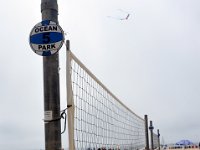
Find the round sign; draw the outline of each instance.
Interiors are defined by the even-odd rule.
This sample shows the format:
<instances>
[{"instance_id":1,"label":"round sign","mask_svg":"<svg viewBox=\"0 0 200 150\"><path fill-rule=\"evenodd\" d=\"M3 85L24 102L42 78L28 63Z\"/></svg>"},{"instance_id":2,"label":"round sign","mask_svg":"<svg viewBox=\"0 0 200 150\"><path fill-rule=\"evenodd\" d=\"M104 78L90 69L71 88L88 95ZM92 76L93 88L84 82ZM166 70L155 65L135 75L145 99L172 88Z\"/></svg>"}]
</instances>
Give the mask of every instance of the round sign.
<instances>
[{"instance_id":1,"label":"round sign","mask_svg":"<svg viewBox=\"0 0 200 150\"><path fill-rule=\"evenodd\" d=\"M58 52L61 47L62 47L64 40L64 33L61 27L55 22L49 20L45 20L35 25L31 31L29 39L29 42L32 49L36 54L43 56L50 56Z\"/></svg>"}]
</instances>

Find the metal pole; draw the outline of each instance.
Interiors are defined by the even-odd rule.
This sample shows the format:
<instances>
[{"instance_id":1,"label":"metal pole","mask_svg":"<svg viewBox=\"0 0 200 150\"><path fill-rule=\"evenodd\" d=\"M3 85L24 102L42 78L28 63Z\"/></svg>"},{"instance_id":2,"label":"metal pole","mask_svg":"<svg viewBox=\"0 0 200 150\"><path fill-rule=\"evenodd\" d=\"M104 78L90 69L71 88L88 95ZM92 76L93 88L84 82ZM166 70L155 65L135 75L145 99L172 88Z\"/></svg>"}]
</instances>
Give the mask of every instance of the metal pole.
<instances>
[{"instance_id":1,"label":"metal pole","mask_svg":"<svg viewBox=\"0 0 200 150\"><path fill-rule=\"evenodd\" d=\"M159 129L157 130L158 142L158 150L160 150L160 136Z\"/></svg>"},{"instance_id":2,"label":"metal pole","mask_svg":"<svg viewBox=\"0 0 200 150\"><path fill-rule=\"evenodd\" d=\"M51 56L44 56L43 59L43 68L44 88L44 112L49 114L51 119L56 121L46 122L45 125L45 149L48 150L60 150L62 146L61 141L61 125L59 117L60 119L60 95L59 74L59 58L58 54L55 54ZM42 20L51 20L55 22L58 22L58 9L57 0L41 0L41 6Z\"/></svg>"},{"instance_id":3,"label":"metal pole","mask_svg":"<svg viewBox=\"0 0 200 150\"><path fill-rule=\"evenodd\" d=\"M153 129L154 129L152 121L150 121L150 126L149 127L151 139L151 149L153 150L154 149L153 136Z\"/></svg>"},{"instance_id":4,"label":"metal pole","mask_svg":"<svg viewBox=\"0 0 200 150\"><path fill-rule=\"evenodd\" d=\"M146 150L149 150L149 141L148 128L148 116L146 115L144 116L145 124L145 130L146 144Z\"/></svg>"}]
</instances>

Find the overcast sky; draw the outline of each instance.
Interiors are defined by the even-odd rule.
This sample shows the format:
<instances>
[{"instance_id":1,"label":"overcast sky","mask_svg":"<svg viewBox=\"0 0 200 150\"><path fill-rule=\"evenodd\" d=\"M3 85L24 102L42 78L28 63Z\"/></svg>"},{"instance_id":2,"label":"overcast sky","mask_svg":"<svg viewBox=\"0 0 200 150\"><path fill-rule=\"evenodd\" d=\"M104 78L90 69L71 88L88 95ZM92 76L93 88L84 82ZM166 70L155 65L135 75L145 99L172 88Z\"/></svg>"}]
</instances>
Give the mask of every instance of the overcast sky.
<instances>
[{"instance_id":1,"label":"overcast sky","mask_svg":"<svg viewBox=\"0 0 200 150\"><path fill-rule=\"evenodd\" d=\"M161 142L168 143L174 143L182 139L188 139L194 142L200 141L200 15L200 0L83 0L59 0L59 22L63 30L68 34L65 38L71 40L71 50L121 101L129 107L137 114L142 117L147 114L154 124L155 129L160 129L161 137ZM41 1L31 1L23 0L19 1L7 0L1 2L0 16L1 20L0 28L1 32L0 36L1 42L0 67L0 149L5 150L30 150L44 148L43 111L43 78L42 57L34 53L31 49L28 41L30 32L34 25L41 21L40 5ZM60 51L60 63L61 97L62 109L66 108L65 77L65 49L64 45ZM126 15L123 11L130 13L129 20L119 20L114 18ZM67 148L67 137L65 133L63 137L63 145Z\"/></svg>"}]
</instances>

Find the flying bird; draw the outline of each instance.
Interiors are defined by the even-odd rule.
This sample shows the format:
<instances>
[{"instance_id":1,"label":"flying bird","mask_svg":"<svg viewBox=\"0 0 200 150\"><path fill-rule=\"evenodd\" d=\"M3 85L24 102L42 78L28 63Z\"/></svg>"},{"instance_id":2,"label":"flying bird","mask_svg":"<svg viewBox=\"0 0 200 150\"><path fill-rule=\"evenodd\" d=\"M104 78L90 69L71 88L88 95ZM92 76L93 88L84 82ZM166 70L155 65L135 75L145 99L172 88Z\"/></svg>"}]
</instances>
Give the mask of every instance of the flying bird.
<instances>
[{"instance_id":1,"label":"flying bird","mask_svg":"<svg viewBox=\"0 0 200 150\"><path fill-rule=\"evenodd\" d=\"M117 10L120 11L120 15L119 12L117 16L116 15L114 16L107 16L107 17L118 20L128 20L130 16L130 13L127 12L120 9Z\"/></svg>"},{"instance_id":2,"label":"flying bird","mask_svg":"<svg viewBox=\"0 0 200 150\"><path fill-rule=\"evenodd\" d=\"M127 16L126 17L121 19L122 20L128 20L128 19L130 15L131 14L127 14Z\"/></svg>"}]
</instances>

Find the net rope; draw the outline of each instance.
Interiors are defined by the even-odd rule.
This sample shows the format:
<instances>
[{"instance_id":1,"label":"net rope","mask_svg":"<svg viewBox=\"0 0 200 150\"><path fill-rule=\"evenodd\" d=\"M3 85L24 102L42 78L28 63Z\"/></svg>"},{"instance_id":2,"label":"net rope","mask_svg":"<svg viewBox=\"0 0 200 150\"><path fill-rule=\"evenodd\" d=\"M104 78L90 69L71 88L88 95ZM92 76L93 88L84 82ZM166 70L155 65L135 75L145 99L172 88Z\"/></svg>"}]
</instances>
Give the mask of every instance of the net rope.
<instances>
[{"instance_id":1,"label":"net rope","mask_svg":"<svg viewBox=\"0 0 200 150\"><path fill-rule=\"evenodd\" d=\"M74 145L75 149L81 150L90 149L94 150L101 149L119 149L123 150L140 149L145 147L145 131L144 120L134 113L128 108L111 93L91 72L70 52L70 76L71 80L72 94L74 109Z\"/></svg>"}]
</instances>

